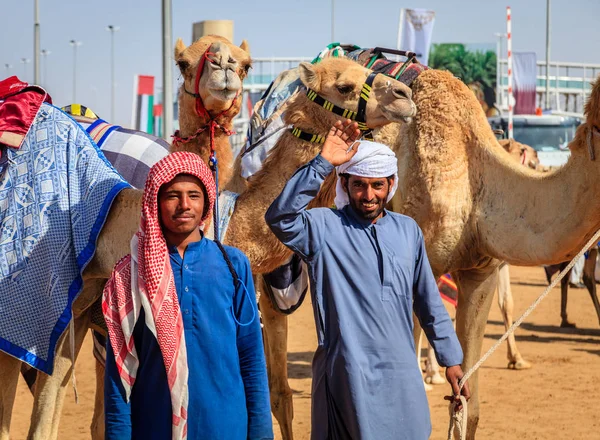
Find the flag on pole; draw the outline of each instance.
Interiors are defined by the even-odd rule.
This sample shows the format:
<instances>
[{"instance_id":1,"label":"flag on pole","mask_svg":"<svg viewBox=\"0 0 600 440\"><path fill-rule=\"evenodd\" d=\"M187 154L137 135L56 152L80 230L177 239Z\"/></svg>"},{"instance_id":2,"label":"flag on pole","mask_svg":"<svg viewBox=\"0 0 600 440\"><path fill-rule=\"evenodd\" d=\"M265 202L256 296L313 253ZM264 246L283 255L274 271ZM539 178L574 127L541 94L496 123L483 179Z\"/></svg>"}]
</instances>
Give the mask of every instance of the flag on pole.
<instances>
[{"instance_id":1,"label":"flag on pole","mask_svg":"<svg viewBox=\"0 0 600 440\"><path fill-rule=\"evenodd\" d=\"M132 119L132 125L134 129L151 134L154 132L154 114L153 110L154 96L154 76L142 75L135 75L134 92L135 92Z\"/></svg>"},{"instance_id":2,"label":"flag on pole","mask_svg":"<svg viewBox=\"0 0 600 440\"><path fill-rule=\"evenodd\" d=\"M513 52L513 73L515 105L514 110L514 114L535 114L536 108L537 63L536 52Z\"/></svg>"},{"instance_id":3,"label":"flag on pole","mask_svg":"<svg viewBox=\"0 0 600 440\"><path fill-rule=\"evenodd\" d=\"M153 108L154 124L154 135L160 138L162 138L162 123L163 109L163 105L161 104L155 104Z\"/></svg>"},{"instance_id":4,"label":"flag on pole","mask_svg":"<svg viewBox=\"0 0 600 440\"><path fill-rule=\"evenodd\" d=\"M427 66L435 17L435 12L430 10L422 9L401 9L397 48L400 50L415 52L420 63Z\"/></svg>"}]
</instances>

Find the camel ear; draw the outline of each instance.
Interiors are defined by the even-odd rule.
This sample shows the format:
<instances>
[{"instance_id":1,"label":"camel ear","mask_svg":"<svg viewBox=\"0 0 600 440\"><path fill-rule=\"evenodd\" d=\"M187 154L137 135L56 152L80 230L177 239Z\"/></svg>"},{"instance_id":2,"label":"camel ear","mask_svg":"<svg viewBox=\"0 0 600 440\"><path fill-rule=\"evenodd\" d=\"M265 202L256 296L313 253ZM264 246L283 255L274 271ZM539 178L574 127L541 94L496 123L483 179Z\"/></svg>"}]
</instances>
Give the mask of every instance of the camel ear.
<instances>
[{"instance_id":1,"label":"camel ear","mask_svg":"<svg viewBox=\"0 0 600 440\"><path fill-rule=\"evenodd\" d=\"M175 60L178 60L183 51L187 48L186 47L181 38L178 38L176 42L175 48L174 51L174 56Z\"/></svg>"},{"instance_id":2,"label":"camel ear","mask_svg":"<svg viewBox=\"0 0 600 440\"><path fill-rule=\"evenodd\" d=\"M301 81L309 88L314 89L318 89L319 85L319 75L313 65L307 62L301 62L299 65L299 72Z\"/></svg>"},{"instance_id":3,"label":"camel ear","mask_svg":"<svg viewBox=\"0 0 600 440\"><path fill-rule=\"evenodd\" d=\"M250 50L248 42L244 39L240 45L239 47L243 50L249 54L250 54Z\"/></svg>"}]
</instances>

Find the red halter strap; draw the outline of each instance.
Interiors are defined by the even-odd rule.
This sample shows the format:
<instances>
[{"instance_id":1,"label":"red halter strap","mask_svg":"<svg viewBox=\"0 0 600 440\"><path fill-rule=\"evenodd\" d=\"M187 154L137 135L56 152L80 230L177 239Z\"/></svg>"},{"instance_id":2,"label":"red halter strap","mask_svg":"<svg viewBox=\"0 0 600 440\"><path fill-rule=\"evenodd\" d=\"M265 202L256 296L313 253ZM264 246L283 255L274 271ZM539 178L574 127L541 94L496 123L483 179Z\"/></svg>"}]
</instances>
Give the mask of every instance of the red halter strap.
<instances>
[{"instance_id":1,"label":"red halter strap","mask_svg":"<svg viewBox=\"0 0 600 440\"><path fill-rule=\"evenodd\" d=\"M231 110L239 95L239 90L235 95L230 106L214 117L212 117L204 105L199 90L199 86L200 80L204 67L206 61L210 55L217 55L210 51L212 45L207 48L202 56L198 65L194 86L194 93L188 93L196 98L195 109L198 116L207 118L208 122L206 126L199 128L193 135L186 137L180 137L178 129L172 137L176 143L188 143L196 138L208 128L209 130L211 156L211 163L214 159L214 153L215 149L214 142L215 129L218 128L228 136L236 133L222 126L216 121L219 117ZM185 91L185 83L184 88Z\"/></svg>"}]
</instances>

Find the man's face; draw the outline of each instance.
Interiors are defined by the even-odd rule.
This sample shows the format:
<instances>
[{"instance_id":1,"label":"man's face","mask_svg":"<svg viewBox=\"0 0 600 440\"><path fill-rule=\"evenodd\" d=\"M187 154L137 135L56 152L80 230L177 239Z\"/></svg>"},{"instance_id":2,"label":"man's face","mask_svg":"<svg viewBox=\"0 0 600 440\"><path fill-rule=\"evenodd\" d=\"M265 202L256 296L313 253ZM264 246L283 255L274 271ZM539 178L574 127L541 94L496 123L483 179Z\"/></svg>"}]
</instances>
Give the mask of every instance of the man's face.
<instances>
[{"instance_id":1,"label":"man's face","mask_svg":"<svg viewBox=\"0 0 600 440\"><path fill-rule=\"evenodd\" d=\"M389 193L394 182L394 179L385 177L381 178L370 178L351 175L347 178L342 175L342 185L346 190L349 197L350 205L358 215L367 220L375 220L381 215L384 209Z\"/></svg>"},{"instance_id":2,"label":"man's face","mask_svg":"<svg viewBox=\"0 0 600 440\"><path fill-rule=\"evenodd\" d=\"M201 222L205 205L205 196L202 184L198 178L194 176L184 174L176 176L173 180L161 187L158 198L160 219L165 233L169 233L177 236L188 235L196 230Z\"/></svg>"}]
</instances>

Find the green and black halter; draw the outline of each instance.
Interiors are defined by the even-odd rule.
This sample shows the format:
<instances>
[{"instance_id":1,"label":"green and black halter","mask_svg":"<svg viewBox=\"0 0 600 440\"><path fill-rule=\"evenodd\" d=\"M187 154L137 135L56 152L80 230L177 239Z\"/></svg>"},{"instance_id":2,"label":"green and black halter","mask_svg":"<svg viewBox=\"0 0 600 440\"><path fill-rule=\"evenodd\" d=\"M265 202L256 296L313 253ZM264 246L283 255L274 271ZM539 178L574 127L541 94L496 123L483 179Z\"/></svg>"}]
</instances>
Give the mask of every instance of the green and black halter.
<instances>
[{"instance_id":1,"label":"green and black halter","mask_svg":"<svg viewBox=\"0 0 600 440\"><path fill-rule=\"evenodd\" d=\"M378 74L377 72L370 73L362 87L359 98L357 112L340 107L324 98L311 89L307 89L307 95L308 99L321 106L331 112L343 117L357 122L359 130L363 132L361 137L366 140L373 140L372 131L366 124L366 108L372 88L373 81ZM292 127L291 131L294 136L303 140L316 143L324 143L325 136L311 134L296 127Z\"/></svg>"}]
</instances>

